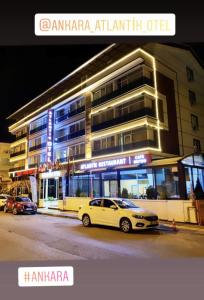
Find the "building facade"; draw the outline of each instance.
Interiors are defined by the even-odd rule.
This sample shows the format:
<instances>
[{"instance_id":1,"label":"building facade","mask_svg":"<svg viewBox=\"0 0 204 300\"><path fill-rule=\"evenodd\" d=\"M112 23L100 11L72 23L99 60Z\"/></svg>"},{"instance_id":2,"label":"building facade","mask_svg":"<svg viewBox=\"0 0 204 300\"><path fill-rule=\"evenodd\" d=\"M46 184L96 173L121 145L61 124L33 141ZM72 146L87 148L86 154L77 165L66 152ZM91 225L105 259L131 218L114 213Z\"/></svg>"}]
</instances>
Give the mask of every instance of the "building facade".
<instances>
[{"instance_id":1,"label":"building facade","mask_svg":"<svg viewBox=\"0 0 204 300\"><path fill-rule=\"evenodd\" d=\"M142 45L134 45L112 44L66 77L10 116L13 122L8 131L16 136L16 141L11 144L11 156L10 161L14 164L9 175L20 180L28 176L37 176L39 192L39 199L51 200L55 199L59 200L67 196L120 196L132 198L186 199L195 188L198 180L204 190L204 167L202 151L204 144L204 68L192 52L188 48L177 46L150 43Z\"/></svg>"},{"instance_id":2,"label":"building facade","mask_svg":"<svg viewBox=\"0 0 204 300\"><path fill-rule=\"evenodd\" d=\"M6 193L9 188L11 181L9 175L10 161L9 163L10 157L9 153L10 149L10 144L8 143L1 142L0 145L0 193Z\"/></svg>"}]
</instances>

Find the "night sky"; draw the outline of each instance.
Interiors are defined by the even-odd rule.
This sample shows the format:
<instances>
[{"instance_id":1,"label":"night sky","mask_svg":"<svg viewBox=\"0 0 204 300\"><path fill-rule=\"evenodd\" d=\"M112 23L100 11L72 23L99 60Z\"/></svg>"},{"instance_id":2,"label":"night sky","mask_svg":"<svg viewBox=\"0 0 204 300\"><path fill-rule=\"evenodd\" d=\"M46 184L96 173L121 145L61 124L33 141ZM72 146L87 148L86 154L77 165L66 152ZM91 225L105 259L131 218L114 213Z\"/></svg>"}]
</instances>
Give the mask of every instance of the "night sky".
<instances>
[{"instance_id":1,"label":"night sky","mask_svg":"<svg viewBox=\"0 0 204 300\"><path fill-rule=\"evenodd\" d=\"M1 88L0 111L0 142L8 142L13 140L12 136L8 133L8 121L5 120L7 116L14 112L23 105L28 102L61 79L67 75L76 68L103 49L109 45L77 45L55 46L38 46L0 47L0 84ZM191 44L191 46L202 61L204 62L204 44Z\"/></svg>"}]
</instances>

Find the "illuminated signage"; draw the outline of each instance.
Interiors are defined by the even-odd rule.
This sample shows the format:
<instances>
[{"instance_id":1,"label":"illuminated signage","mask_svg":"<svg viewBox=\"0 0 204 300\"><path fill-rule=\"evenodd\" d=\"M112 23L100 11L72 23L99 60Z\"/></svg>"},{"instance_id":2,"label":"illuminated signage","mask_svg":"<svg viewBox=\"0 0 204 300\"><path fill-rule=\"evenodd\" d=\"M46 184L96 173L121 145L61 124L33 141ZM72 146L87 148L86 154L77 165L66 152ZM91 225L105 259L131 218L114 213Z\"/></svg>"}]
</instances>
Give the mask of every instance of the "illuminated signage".
<instances>
[{"instance_id":1,"label":"illuminated signage","mask_svg":"<svg viewBox=\"0 0 204 300\"><path fill-rule=\"evenodd\" d=\"M136 165L149 163L151 160L151 155L146 154L142 154L140 155L132 156L115 159L102 161L94 162L84 163L80 165L80 170L88 170L100 168L105 168L118 166L131 165Z\"/></svg>"},{"instance_id":2,"label":"illuminated signage","mask_svg":"<svg viewBox=\"0 0 204 300\"><path fill-rule=\"evenodd\" d=\"M133 163L134 165L147 163L147 159L146 155L142 154L141 155L137 155L133 157Z\"/></svg>"},{"instance_id":3,"label":"illuminated signage","mask_svg":"<svg viewBox=\"0 0 204 300\"><path fill-rule=\"evenodd\" d=\"M57 178L61 176L62 176L61 171L55 171L51 172L41 173L40 177L43 179L50 178Z\"/></svg>"},{"instance_id":4,"label":"illuminated signage","mask_svg":"<svg viewBox=\"0 0 204 300\"><path fill-rule=\"evenodd\" d=\"M53 110L48 110L48 118L47 135L47 162L50 163L53 161Z\"/></svg>"}]
</instances>

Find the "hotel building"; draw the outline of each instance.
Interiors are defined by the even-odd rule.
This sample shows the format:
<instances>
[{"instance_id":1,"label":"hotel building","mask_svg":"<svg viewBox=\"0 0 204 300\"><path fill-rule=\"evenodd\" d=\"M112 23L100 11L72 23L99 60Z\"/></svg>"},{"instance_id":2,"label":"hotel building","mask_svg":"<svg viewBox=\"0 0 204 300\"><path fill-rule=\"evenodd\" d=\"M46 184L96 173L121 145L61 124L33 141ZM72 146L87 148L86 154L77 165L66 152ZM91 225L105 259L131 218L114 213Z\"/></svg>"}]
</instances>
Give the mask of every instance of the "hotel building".
<instances>
[{"instance_id":1,"label":"hotel building","mask_svg":"<svg viewBox=\"0 0 204 300\"><path fill-rule=\"evenodd\" d=\"M204 189L204 162L202 152L204 144L204 68L191 49L183 46L149 43L138 45L113 44L106 48L46 91L8 117L14 123L8 128L10 132L16 136L16 141L11 144L11 154L10 161L14 164L10 172L11 177L21 179L33 174L38 179L39 199L53 199L60 200L67 196L125 196L131 198L188 199L191 190L195 188L198 179Z\"/></svg>"}]
</instances>

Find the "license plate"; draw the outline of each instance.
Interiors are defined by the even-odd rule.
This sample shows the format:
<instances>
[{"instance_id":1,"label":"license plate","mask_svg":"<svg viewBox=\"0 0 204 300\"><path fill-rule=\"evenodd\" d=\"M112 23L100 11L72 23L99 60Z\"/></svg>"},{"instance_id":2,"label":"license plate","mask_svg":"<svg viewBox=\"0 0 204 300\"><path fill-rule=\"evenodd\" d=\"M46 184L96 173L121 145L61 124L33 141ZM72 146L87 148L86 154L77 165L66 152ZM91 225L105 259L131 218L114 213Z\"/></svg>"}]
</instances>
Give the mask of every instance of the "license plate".
<instances>
[{"instance_id":1,"label":"license plate","mask_svg":"<svg viewBox=\"0 0 204 300\"><path fill-rule=\"evenodd\" d=\"M32 208L26 208L26 210L32 210Z\"/></svg>"}]
</instances>

